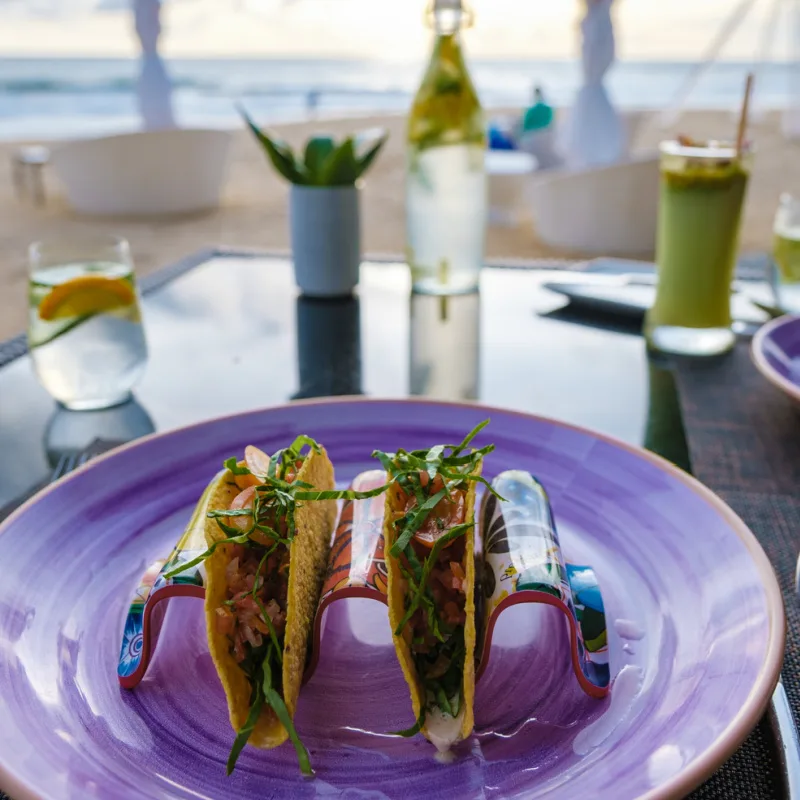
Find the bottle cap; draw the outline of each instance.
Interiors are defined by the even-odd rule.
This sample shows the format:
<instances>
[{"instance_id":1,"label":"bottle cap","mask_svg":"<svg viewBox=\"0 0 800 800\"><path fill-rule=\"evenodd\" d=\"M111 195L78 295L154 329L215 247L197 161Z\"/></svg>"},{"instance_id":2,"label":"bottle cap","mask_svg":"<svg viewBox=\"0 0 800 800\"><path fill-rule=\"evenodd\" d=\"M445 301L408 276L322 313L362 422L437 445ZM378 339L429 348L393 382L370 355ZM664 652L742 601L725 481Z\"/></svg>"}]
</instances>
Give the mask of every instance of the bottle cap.
<instances>
[{"instance_id":1,"label":"bottle cap","mask_svg":"<svg viewBox=\"0 0 800 800\"><path fill-rule=\"evenodd\" d=\"M434 11L445 10L464 11L462 0L434 0Z\"/></svg>"}]
</instances>

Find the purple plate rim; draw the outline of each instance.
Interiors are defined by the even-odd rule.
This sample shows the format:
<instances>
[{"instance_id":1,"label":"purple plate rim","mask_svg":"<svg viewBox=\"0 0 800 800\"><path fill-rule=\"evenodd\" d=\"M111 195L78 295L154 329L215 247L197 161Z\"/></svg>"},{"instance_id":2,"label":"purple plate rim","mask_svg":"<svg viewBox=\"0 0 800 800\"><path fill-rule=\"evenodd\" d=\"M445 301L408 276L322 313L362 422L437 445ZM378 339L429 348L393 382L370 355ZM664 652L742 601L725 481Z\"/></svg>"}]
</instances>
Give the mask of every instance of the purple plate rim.
<instances>
[{"instance_id":1,"label":"purple plate rim","mask_svg":"<svg viewBox=\"0 0 800 800\"><path fill-rule=\"evenodd\" d=\"M754 728L765 712L780 675L785 647L786 621L782 594L773 568L759 542L741 518L718 496L695 478L661 457L642 448L597 431L541 415L477 403L429 399L424 397L400 398L351 395L345 396L306 399L213 417L184 426L150 434L123 445L93 459L30 498L0 524L0 537L14 520L57 486L133 448L145 446L151 441L224 420L262 415L266 412L299 406L362 403L382 403L455 407L515 416L590 436L648 461L683 484L718 512L738 536L751 557L764 589L770 621L769 639L764 663L744 704L731 722L711 746L665 783L641 796L638 800L680 800L706 780L731 757ZM5 791L10 793L14 800L48 800L20 782L0 763L0 777ZM760 341L781 323L786 324L793 319L779 318L760 328L753 342L754 359L756 339Z\"/></svg>"},{"instance_id":2,"label":"purple plate rim","mask_svg":"<svg viewBox=\"0 0 800 800\"><path fill-rule=\"evenodd\" d=\"M771 366L764 353L764 343L766 339L771 338L775 331L792 324L800 324L800 316L790 315L785 315L772 320L759 328L753 338L750 350L752 361L760 373L777 388L796 402L800 404L800 387L787 379Z\"/></svg>"}]
</instances>

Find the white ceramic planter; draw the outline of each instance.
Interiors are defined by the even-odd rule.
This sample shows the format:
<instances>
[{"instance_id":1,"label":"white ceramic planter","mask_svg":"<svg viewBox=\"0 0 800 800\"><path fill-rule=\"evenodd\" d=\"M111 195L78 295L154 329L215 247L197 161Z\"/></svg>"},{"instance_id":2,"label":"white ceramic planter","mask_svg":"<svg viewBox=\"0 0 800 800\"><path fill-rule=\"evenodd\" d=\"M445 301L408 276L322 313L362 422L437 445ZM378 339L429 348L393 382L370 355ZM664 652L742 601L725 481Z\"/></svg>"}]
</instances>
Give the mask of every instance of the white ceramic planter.
<instances>
[{"instance_id":1,"label":"white ceramic planter","mask_svg":"<svg viewBox=\"0 0 800 800\"><path fill-rule=\"evenodd\" d=\"M353 186L331 187L315 187L292 185L290 199L290 216L291 238L296 282L303 294L313 297L349 296L358 283L361 257L359 207L359 190Z\"/></svg>"}]
</instances>

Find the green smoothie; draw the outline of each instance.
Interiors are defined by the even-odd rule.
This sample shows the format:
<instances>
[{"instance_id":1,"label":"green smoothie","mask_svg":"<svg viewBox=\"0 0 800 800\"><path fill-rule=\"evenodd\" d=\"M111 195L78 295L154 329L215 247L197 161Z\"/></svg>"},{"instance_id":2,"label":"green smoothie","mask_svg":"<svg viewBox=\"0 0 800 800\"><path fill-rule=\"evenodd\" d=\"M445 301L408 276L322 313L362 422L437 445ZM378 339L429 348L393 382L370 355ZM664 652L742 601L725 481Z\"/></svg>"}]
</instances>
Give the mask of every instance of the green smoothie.
<instances>
[{"instance_id":1,"label":"green smoothie","mask_svg":"<svg viewBox=\"0 0 800 800\"><path fill-rule=\"evenodd\" d=\"M775 287L779 307L786 313L800 314L800 201L787 194L783 194L774 222L774 241L773 258L776 268Z\"/></svg>"},{"instance_id":2,"label":"green smoothie","mask_svg":"<svg viewBox=\"0 0 800 800\"><path fill-rule=\"evenodd\" d=\"M658 285L656 301L647 316L646 328L648 335L661 326L690 329L723 329L731 326L730 294L738 246L740 222L749 173L748 158L739 159L732 148L717 145L685 146L675 142L666 142L661 149L661 180L657 243Z\"/></svg>"},{"instance_id":3,"label":"green smoothie","mask_svg":"<svg viewBox=\"0 0 800 800\"><path fill-rule=\"evenodd\" d=\"M800 227L793 230L775 232L774 241L774 260L778 267L780 280L787 283L800 283Z\"/></svg>"}]
</instances>

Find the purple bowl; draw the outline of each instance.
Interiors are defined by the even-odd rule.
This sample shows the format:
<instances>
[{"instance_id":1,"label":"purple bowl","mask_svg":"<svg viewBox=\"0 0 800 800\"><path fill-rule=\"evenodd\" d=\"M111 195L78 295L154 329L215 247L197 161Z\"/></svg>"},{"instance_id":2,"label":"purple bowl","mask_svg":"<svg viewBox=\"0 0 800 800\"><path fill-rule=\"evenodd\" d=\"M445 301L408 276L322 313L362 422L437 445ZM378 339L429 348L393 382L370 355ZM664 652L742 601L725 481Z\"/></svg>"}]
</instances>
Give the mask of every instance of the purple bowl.
<instances>
[{"instance_id":1,"label":"purple bowl","mask_svg":"<svg viewBox=\"0 0 800 800\"><path fill-rule=\"evenodd\" d=\"M796 403L800 404L800 317L784 316L767 323L759 329L753 339L751 350L751 355L755 365L762 375Z\"/></svg>"},{"instance_id":2,"label":"purple bowl","mask_svg":"<svg viewBox=\"0 0 800 800\"><path fill-rule=\"evenodd\" d=\"M769 563L752 534L723 502L691 477L655 456L592 432L528 415L468 405L359 399L305 402L224 418L140 440L85 466L32 499L0 526L0 785L18 800L33 798L377 797L678 798L703 781L737 748L765 710L781 665L785 626L781 596ZM158 649L145 679L134 692L119 688L116 670L122 626L132 592L146 566L170 550L208 478L226 458L252 442L270 452L305 431L327 445L341 486L368 467L372 448L417 447L456 440L487 415L493 421L480 440L498 445L484 465L487 478L511 466L535 473L550 494L565 557L594 567L604 594L613 689L604 701L581 693L570 669L564 618L550 607L516 606L505 611L495 630L492 659L476 690L476 734L459 749L455 763L439 764L426 740L386 737L385 733L412 724L408 692L390 643L384 607L372 601L345 600L329 609L320 666L301 694L296 721L318 775L313 781L301 780L290 744L269 752L245 748L233 777L225 778L224 764L233 738L222 691L208 653L201 602L191 598L171 600Z\"/></svg>"}]
</instances>

